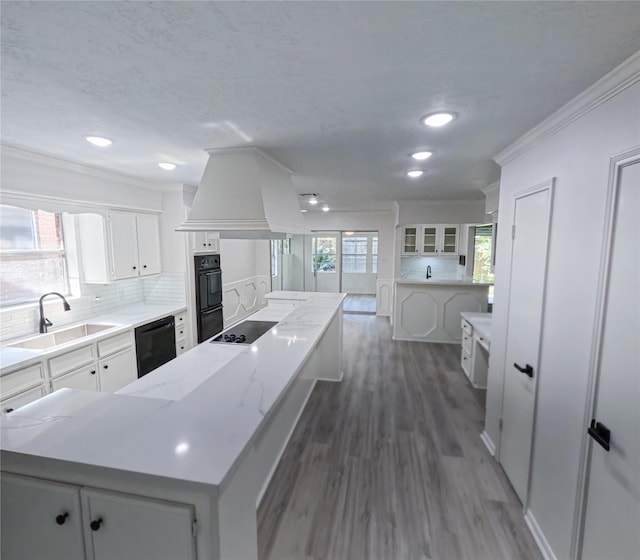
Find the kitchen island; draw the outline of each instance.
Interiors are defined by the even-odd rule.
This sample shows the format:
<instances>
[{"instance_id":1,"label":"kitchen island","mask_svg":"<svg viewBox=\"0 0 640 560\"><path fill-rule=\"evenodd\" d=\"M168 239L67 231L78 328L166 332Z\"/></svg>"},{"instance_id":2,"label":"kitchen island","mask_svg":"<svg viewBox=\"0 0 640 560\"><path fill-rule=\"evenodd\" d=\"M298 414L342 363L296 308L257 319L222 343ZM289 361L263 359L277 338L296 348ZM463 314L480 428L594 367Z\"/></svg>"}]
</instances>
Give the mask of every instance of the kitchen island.
<instances>
[{"instance_id":1,"label":"kitchen island","mask_svg":"<svg viewBox=\"0 0 640 560\"><path fill-rule=\"evenodd\" d=\"M341 380L343 294L307 294L296 308L267 307L249 318L279 323L251 345L204 343L112 395L63 388L6 416L1 427L1 445L3 497L2 558L149 558L246 559L257 558L256 507L317 378ZM30 518L28 526L19 520Z\"/></svg>"},{"instance_id":2,"label":"kitchen island","mask_svg":"<svg viewBox=\"0 0 640 560\"><path fill-rule=\"evenodd\" d=\"M462 334L460 312L486 312L488 308L488 299L489 289L494 283L485 277L451 277L423 278L410 277L396 279L394 293L393 340L400 340L445 343L461 343Z\"/></svg>"}]
</instances>

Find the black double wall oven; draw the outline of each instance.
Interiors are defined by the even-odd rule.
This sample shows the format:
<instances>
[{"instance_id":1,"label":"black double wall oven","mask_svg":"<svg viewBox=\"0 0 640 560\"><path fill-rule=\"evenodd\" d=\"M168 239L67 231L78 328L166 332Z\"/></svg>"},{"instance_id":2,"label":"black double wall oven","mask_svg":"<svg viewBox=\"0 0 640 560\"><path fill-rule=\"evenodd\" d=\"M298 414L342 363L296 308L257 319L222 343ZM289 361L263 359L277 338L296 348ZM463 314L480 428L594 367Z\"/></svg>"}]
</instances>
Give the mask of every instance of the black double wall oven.
<instances>
[{"instance_id":1,"label":"black double wall oven","mask_svg":"<svg viewBox=\"0 0 640 560\"><path fill-rule=\"evenodd\" d=\"M196 302L197 316L197 330L198 344L220 333L223 329L222 282L221 275L220 254L195 255Z\"/></svg>"}]
</instances>

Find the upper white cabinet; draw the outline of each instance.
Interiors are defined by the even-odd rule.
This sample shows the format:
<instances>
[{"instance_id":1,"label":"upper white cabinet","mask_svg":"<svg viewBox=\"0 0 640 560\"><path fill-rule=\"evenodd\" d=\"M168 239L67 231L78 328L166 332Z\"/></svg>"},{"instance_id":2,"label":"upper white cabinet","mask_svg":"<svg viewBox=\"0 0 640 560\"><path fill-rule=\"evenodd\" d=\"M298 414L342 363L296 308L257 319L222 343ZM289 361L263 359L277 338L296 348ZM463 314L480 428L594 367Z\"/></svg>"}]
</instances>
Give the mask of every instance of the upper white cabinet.
<instances>
[{"instance_id":1,"label":"upper white cabinet","mask_svg":"<svg viewBox=\"0 0 640 560\"><path fill-rule=\"evenodd\" d=\"M457 255L459 250L460 226L457 224L424 224L420 225L403 226L402 230L402 249L401 254L404 256L414 256L418 255L427 256L438 256Z\"/></svg>"},{"instance_id":2,"label":"upper white cabinet","mask_svg":"<svg viewBox=\"0 0 640 560\"><path fill-rule=\"evenodd\" d=\"M420 255L419 240L421 226L417 225L411 225L402 227L402 240L401 238L402 247L401 251L402 255Z\"/></svg>"},{"instance_id":3,"label":"upper white cabinet","mask_svg":"<svg viewBox=\"0 0 640 560\"><path fill-rule=\"evenodd\" d=\"M194 253L202 253L219 252L219 232L195 232L193 236L193 244L192 248Z\"/></svg>"},{"instance_id":4,"label":"upper white cabinet","mask_svg":"<svg viewBox=\"0 0 640 560\"><path fill-rule=\"evenodd\" d=\"M82 214L77 216L78 238L85 283L108 283L112 281L151 275L161 273L160 256L159 216L152 214L142 214L130 212L113 211L108 214L106 221L100 214Z\"/></svg>"}]
</instances>

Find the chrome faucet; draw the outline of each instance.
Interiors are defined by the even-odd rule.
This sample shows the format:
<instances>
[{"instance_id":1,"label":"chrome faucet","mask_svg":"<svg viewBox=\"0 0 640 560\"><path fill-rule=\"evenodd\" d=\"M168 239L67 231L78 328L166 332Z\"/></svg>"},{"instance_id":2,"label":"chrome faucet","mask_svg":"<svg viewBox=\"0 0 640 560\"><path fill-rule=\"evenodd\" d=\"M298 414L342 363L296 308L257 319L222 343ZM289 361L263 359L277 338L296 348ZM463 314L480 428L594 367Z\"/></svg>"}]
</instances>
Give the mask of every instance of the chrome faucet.
<instances>
[{"instance_id":1,"label":"chrome faucet","mask_svg":"<svg viewBox=\"0 0 640 560\"><path fill-rule=\"evenodd\" d=\"M429 265L427 266L426 275L426 279L427 279L431 278L432 274L431 270L431 266Z\"/></svg>"},{"instance_id":2,"label":"chrome faucet","mask_svg":"<svg viewBox=\"0 0 640 560\"><path fill-rule=\"evenodd\" d=\"M39 327L39 333L46 333L48 327L52 326L52 322L44 316L43 306L43 302L44 298L50 295L55 295L59 297L63 300L64 310L68 311L71 309L69 304L63 295L57 292L50 292L45 294L40 298L39 303L40 320Z\"/></svg>"}]
</instances>

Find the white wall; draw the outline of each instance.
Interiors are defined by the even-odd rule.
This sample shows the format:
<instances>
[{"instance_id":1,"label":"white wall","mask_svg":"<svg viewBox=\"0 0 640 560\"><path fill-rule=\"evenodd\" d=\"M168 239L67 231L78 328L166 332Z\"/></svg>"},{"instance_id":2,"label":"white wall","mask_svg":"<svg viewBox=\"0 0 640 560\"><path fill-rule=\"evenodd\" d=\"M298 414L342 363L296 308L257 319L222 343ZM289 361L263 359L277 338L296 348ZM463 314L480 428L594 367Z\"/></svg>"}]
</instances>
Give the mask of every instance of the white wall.
<instances>
[{"instance_id":1,"label":"white wall","mask_svg":"<svg viewBox=\"0 0 640 560\"><path fill-rule=\"evenodd\" d=\"M538 402L531 473L529 507L557 559L570 556L581 450L586 441L586 426L584 422L590 354L593 338L599 265L603 249L602 244L610 157L637 146L640 139L640 112L638 108L640 86L637 82L503 166L500 187L500 227L498 231L496 274L492 343L487 400L486 430L494 443L498 444L505 356L508 281L511 249L510 226L513 222L513 196L515 192L556 177L551 229L548 274L538 381Z\"/></svg>"}]
</instances>

